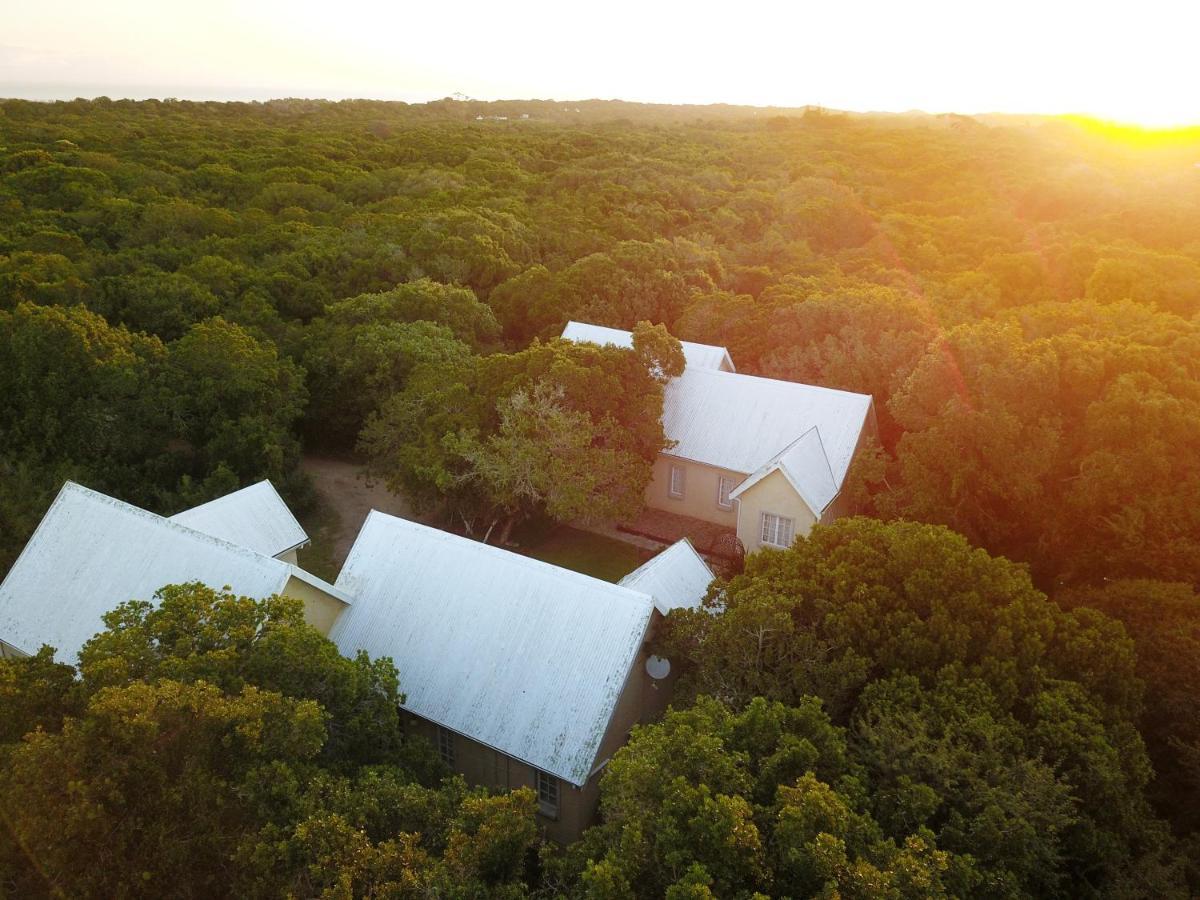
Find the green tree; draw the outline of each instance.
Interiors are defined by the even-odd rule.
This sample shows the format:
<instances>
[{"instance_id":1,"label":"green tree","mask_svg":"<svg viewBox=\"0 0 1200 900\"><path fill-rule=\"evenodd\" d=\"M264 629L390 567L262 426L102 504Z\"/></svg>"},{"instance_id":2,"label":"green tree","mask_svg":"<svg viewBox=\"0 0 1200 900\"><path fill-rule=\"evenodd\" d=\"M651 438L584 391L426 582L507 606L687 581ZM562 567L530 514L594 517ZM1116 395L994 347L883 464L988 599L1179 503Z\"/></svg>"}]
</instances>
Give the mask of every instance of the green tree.
<instances>
[{"instance_id":1,"label":"green tree","mask_svg":"<svg viewBox=\"0 0 1200 900\"><path fill-rule=\"evenodd\" d=\"M1200 794L1200 597L1189 584L1143 580L1120 580L1097 586L1072 588L1055 597L1066 608L1092 608L1121 621L1134 640L1137 657L1137 675L1146 683L1145 708L1140 724L1155 771L1153 794L1157 804L1182 831L1195 831L1200 825L1196 802Z\"/></svg>"},{"instance_id":2,"label":"green tree","mask_svg":"<svg viewBox=\"0 0 1200 900\"><path fill-rule=\"evenodd\" d=\"M250 686L230 696L204 681L187 684L167 680L104 689L92 696L81 718L66 720L60 733L34 732L10 753L0 783L13 837L37 865L19 881L21 895L123 896L172 893L194 896L224 894L228 889L226 866L243 833L255 820L245 789L262 766L299 765L316 755L326 737L320 707L315 701L291 699Z\"/></svg>"},{"instance_id":3,"label":"green tree","mask_svg":"<svg viewBox=\"0 0 1200 900\"><path fill-rule=\"evenodd\" d=\"M389 399L364 429L360 445L371 461L371 470L424 511L441 510L447 521L483 535L503 520L502 535L520 518L538 512L561 519L633 516L639 511L654 457L666 446L661 424L663 385L634 351L558 340L515 353L474 358L452 372L425 366L415 369L406 388Z\"/></svg>"},{"instance_id":4,"label":"green tree","mask_svg":"<svg viewBox=\"0 0 1200 900\"><path fill-rule=\"evenodd\" d=\"M528 391L520 389L498 403L499 425L497 432L461 451L471 467L471 476L505 519L497 541L506 542L514 524L540 511L558 521L598 521L633 518L640 511L645 483L645 460L622 441L608 441L586 413L566 408L563 389L541 382Z\"/></svg>"},{"instance_id":5,"label":"green tree","mask_svg":"<svg viewBox=\"0 0 1200 900\"><path fill-rule=\"evenodd\" d=\"M362 654L351 660L341 655L335 645L304 622L301 602L279 596L259 601L193 583L163 587L152 603L139 600L126 602L104 616L105 629L81 648L79 666L82 683L88 692L138 681L151 683L164 679L188 683L202 680L232 694L249 685L289 697L316 700L335 725L323 748L323 762L330 767L354 768L362 765L398 761L401 748L398 677L390 659L370 660Z\"/></svg>"},{"instance_id":6,"label":"green tree","mask_svg":"<svg viewBox=\"0 0 1200 900\"><path fill-rule=\"evenodd\" d=\"M400 893L523 896L526 858L538 838L531 790L493 796L450 777L438 758L420 740L400 741L396 671L390 660L347 659L303 621L299 603L279 596L257 601L193 584L163 587L156 606L136 601L118 607L81 653L81 679L67 666L53 663L49 647L34 657L0 661L0 701L8 714L0 738L0 888L16 896L356 896Z\"/></svg>"},{"instance_id":7,"label":"green tree","mask_svg":"<svg viewBox=\"0 0 1200 900\"><path fill-rule=\"evenodd\" d=\"M815 698L805 698L794 708L757 699L738 714L711 698L701 698L691 709L671 711L660 724L638 728L608 766L601 784L603 823L589 830L580 843L547 860L551 880L578 876L580 896L699 896L750 897L755 895L928 897L960 892L975 882L970 860L936 850L931 833L915 834L898 844L887 838L863 806L864 786L859 768L850 760L844 732L832 725Z\"/></svg>"},{"instance_id":8,"label":"green tree","mask_svg":"<svg viewBox=\"0 0 1200 900\"><path fill-rule=\"evenodd\" d=\"M300 451L292 429L307 401L301 369L272 345L257 339L244 329L219 317L198 323L170 347L167 380L174 403L173 411L181 439L186 440L192 471L207 474L224 464L244 482L267 477L281 480L292 471Z\"/></svg>"},{"instance_id":9,"label":"green tree","mask_svg":"<svg viewBox=\"0 0 1200 900\"><path fill-rule=\"evenodd\" d=\"M683 373L686 363L680 342L669 333L663 324L655 325L643 320L638 322L634 327L632 333L633 348L649 372L658 380L665 382Z\"/></svg>"},{"instance_id":10,"label":"green tree","mask_svg":"<svg viewBox=\"0 0 1200 900\"><path fill-rule=\"evenodd\" d=\"M52 468L67 465L99 486L144 499L170 432L161 385L166 353L159 340L109 326L104 319L82 307L41 307L23 303L10 312L0 310L0 397L0 429L9 463Z\"/></svg>"}]
</instances>

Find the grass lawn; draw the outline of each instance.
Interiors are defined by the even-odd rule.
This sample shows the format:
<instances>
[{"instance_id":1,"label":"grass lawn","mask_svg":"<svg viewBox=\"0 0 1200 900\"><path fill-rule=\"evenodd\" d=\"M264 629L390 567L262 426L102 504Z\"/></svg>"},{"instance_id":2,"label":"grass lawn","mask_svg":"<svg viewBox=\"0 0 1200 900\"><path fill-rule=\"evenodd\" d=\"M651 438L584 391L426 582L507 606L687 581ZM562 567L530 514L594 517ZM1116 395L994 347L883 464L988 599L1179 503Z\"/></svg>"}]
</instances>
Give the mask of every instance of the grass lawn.
<instances>
[{"instance_id":1,"label":"grass lawn","mask_svg":"<svg viewBox=\"0 0 1200 900\"><path fill-rule=\"evenodd\" d=\"M526 528L514 535L520 546L520 552L531 557L614 583L640 565L647 556L637 548L618 540L564 526L539 525Z\"/></svg>"}]
</instances>

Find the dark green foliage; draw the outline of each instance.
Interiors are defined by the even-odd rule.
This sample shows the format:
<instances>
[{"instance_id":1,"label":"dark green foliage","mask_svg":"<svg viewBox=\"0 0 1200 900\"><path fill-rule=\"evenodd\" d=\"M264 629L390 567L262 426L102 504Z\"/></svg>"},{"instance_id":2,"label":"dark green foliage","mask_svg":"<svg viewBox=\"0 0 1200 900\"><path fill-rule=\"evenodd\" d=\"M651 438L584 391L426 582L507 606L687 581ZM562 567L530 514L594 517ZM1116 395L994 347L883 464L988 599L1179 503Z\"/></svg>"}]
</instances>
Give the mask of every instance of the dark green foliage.
<instances>
[{"instance_id":1,"label":"dark green foliage","mask_svg":"<svg viewBox=\"0 0 1200 900\"><path fill-rule=\"evenodd\" d=\"M276 597L257 602L197 585L165 586L156 609L143 602L127 603L106 617L106 627L82 651L79 680L71 667L52 663L48 650L26 660L0 660L0 704L6 712L0 738L0 893L17 897L84 896L311 896L328 890L339 896L461 893L466 896L521 895L525 858L537 835L529 790L493 797L453 779L434 785L446 772L429 747L400 738L396 669L389 660L347 659L303 621L297 601Z\"/></svg>"},{"instance_id":2,"label":"dark green foliage","mask_svg":"<svg viewBox=\"0 0 1200 900\"><path fill-rule=\"evenodd\" d=\"M502 541L518 521L540 512L561 521L632 518L640 510L653 459L666 444L661 423L663 372L680 366L679 342L651 328L639 338L639 351L556 340L515 353L462 358L456 367L427 362L414 370L406 387L388 399L364 430L359 446L367 453L373 471L426 512L440 510L447 521L486 538L498 524Z\"/></svg>"},{"instance_id":3,"label":"dark green foliage","mask_svg":"<svg viewBox=\"0 0 1200 900\"><path fill-rule=\"evenodd\" d=\"M1144 711L1140 723L1157 775L1152 792L1159 806L1184 829L1194 831L1199 823L1196 812L1200 803L1200 597L1189 584L1141 580L1123 580L1096 587L1083 587L1060 593L1056 599L1066 608L1092 608L1121 621L1134 641L1137 658L1137 674L1146 684Z\"/></svg>"},{"instance_id":4,"label":"dark green foliage","mask_svg":"<svg viewBox=\"0 0 1200 900\"><path fill-rule=\"evenodd\" d=\"M416 507L477 535L503 536L522 516L623 517L636 511L661 434L661 382L680 362L662 333L727 346L740 371L872 393L881 441L858 459L845 500L851 509L954 528L852 522L818 532L791 552L757 556L720 596L725 610L673 617L666 640L691 692L719 697L642 734L611 776L610 821L557 869L563 891L615 897L838 892L843 896L1029 895L1166 896L1176 890L1172 842L1144 806L1147 794L1181 833L1197 826L1196 584L1200 579L1200 185L1195 131L1142 147L1072 122L778 114L598 103L323 103L218 104L102 101L0 104L0 573L6 570L65 477L168 513L264 477L302 497L296 466L303 445L345 452L358 445ZM282 607L246 607L182 592L163 614L124 607L76 682L45 659L0 667L9 754L21 772L21 827L44 852L52 880L0 882L10 894L162 894L186 884L207 895L502 895L520 890L516 866L530 838L529 797L479 798L458 785L432 792L414 782L437 769L389 730L387 664L337 660ZM813 770L765 767L728 723L753 711L815 747L834 730L845 760ZM639 331L638 352L565 346L553 340L569 318ZM196 791L194 849L178 842L189 819L173 782ZM691 751L679 733L702 738L704 773L684 771ZM0 838L0 867L30 875L22 856ZM137 734L164 736L162 768ZM674 795L647 774L662 771L684 779ZM40 724L46 732L14 752L11 738ZM120 867L145 856L147 877ZM818 696L834 725L813 718Z\"/></svg>"},{"instance_id":5,"label":"dark green foliage","mask_svg":"<svg viewBox=\"0 0 1200 900\"><path fill-rule=\"evenodd\" d=\"M316 700L335 724L323 748L326 765L349 768L397 760L401 744L396 705L399 699L397 674L390 660L371 661L362 655L352 661L340 655L335 646L304 623L300 601L278 598L259 602L193 584L163 588L155 604L131 600L105 616L106 629L88 642L80 652L79 670L88 692L138 681L172 680L188 683L202 680L234 694L248 684L286 696Z\"/></svg>"},{"instance_id":6,"label":"dark green foliage","mask_svg":"<svg viewBox=\"0 0 1200 900\"><path fill-rule=\"evenodd\" d=\"M569 317L630 329L641 320L663 325L680 338L726 344L741 371L873 393L885 457L856 508L947 524L988 549L1030 563L1039 585L1090 580L1093 575L1197 580L1200 491L1187 449L1197 440L1200 268L1195 132L1139 147L1076 122L961 122L804 114L763 119L740 107L697 111L587 102L569 115L552 103L465 104L85 102L46 104L4 101L0 178L0 310L84 304L117 328L148 331L169 345L216 315L280 351L278 381L291 397L243 425L238 399L212 432L197 436L186 380L170 382L134 414L97 392L106 422L146 423L89 447L53 447L51 434L31 435L35 453L83 474L96 463L92 484L165 511L259 476L294 482L296 407L305 401L284 358L302 364L310 403L302 420L305 442L342 452L354 447L363 424L427 362L447 382L461 377L464 354L491 351L501 331L511 352L556 335ZM69 378L52 409L97 403ZM496 109L514 121L481 125L472 119Z\"/></svg>"},{"instance_id":7,"label":"dark green foliage","mask_svg":"<svg viewBox=\"0 0 1200 900\"><path fill-rule=\"evenodd\" d=\"M578 896L627 897L694 896L833 896L917 898L966 894L981 882L971 858L940 851L928 829L901 831L894 841L871 815L863 769L851 758L843 730L832 725L814 697L790 707L758 698L737 714L711 698L701 698L692 709L670 712L662 724L636 729L629 744L613 759L602 780L603 822L560 856L546 854L549 881L576 882ZM701 884L712 893L689 893Z\"/></svg>"},{"instance_id":8,"label":"dark green foliage","mask_svg":"<svg viewBox=\"0 0 1200 900\"><path fill-rule=\"evenodd\" d=\"M1033 587L1024 568L971 547L963 538L941 527L853 518L817 527L790 550L755 553L743 573L719 587L704 610L672 612L659 651L684 666L681 689L715 694L735 711L769 699L796 707L820 697L836 724L848 727L848 747L867 791L864 807L888 836L898 841L923 829L936 838L937 848L970 858L982 878L972 896L1077 896L1082 892L1182 893L1180 863L1166 826L1151 811L1146 791L1154 772L1136 724L1143 708L1133 645L1119 623L1090 609L1062 610Z\"/></svg>"},{"instance_id":9,"label":"dark green foliage","mask_svg":"<svg viewBox=\"0 0 1200 900\"><path fill-rule=\"evenodd\" d=\"M280 354L274 346L256 338L246 329L217 317L195 325L171 346L165 382L174 400L175 427L193 471L213 472L224 466L244 484L266 477L281 479L293 470L300 448L292 430L306 402L301 368Z\"/></svg>"}]
</instances>

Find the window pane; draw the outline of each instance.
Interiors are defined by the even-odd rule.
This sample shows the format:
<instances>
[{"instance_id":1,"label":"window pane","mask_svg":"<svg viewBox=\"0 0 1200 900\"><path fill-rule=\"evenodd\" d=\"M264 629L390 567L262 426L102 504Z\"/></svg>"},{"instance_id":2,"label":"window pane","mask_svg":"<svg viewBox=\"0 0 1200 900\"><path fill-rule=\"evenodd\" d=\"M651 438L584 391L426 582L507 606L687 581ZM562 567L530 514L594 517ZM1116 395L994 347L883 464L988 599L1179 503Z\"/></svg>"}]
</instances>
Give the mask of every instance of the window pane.
<instances>
[{"instance_id":1,"label":"window pane","mask_svg":"<svg viewBox=\"0 0 1200 900\"><path fill-rule=\"evenodd\" d=\"M684 484L685 472L684 467L672 464L670 470L669 487L669 491L672 496L678 497L682 497L684 493Z\"/></svg>"},{"instance_id":2,"label":"window pane","mask_svg":"<svg viewBox=\"0 0 1200 900\"><path fill-rule=\"evenodd\" d=\"M539 806L539 810L543 815L553 818L557 818L559 805L559 781L557 777L544 772L538 771L536 780Z\"/></svg>"},{"instance_id":3,"label":"window pane","mask_svg":"<svg viewBox=\"0 0 1200 900\"><path fill-rule=\"evenodd\" d=\"M733 480L724 476L719 476L718 499L718 505L727 508L731 506L731 502L729 495L733 487Z\"/></svg>"},{"instance_id":4,"label":"window pane","mask_svg":"<svg viewBox=\"0 0 1200 900\"><path fill-rule=\"evenodd\" d=\"M761 542L783 548L790 547L794 536L794 519L763 512L762 517L762 529Z\"/></svg>"},{"instance_id":5,"label":"window pane","mask_svg":"<svg viewBox=\"0 0 1200 900\"><path fill-rule=\"evenodd\" d=\"M438 745L439 753L444 763L452 768L455 764L455 755L454 734L446 728L438 727Z\"/></svg>"}]
</instances>

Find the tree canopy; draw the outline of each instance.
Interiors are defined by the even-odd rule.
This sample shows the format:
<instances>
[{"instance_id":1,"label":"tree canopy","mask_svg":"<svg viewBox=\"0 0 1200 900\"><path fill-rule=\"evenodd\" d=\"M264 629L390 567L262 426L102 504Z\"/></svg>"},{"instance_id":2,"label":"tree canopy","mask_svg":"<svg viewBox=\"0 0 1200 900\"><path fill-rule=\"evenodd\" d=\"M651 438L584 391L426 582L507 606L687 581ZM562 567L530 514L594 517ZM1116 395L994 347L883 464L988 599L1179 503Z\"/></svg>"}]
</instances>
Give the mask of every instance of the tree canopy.
<instances>
[{"instance_id":1,"label":"tree canopy","mask_svg":"<svg viewBox=\"0 0 1200 900\"><path fill-rule=\"evenodd\" d=\"M664 437L660 421L664 384L683 365L678 339L725 345L741 372L872 394L880 439L856 460L848 504L875 517L819 528L789 551L756 555L697 612L671 615L659 646L681 670L675 711L613 758L601 794L607 820L577 846L533 864L532 797L471 792L395 729L396 672L386 660L342 660L281 601L248 602L188 585L115 611L74 672L46 655L0 665L0 807L16 816L0 836L0 890L15 894L312 896L725 896L745 892L864 896L1168 896L1200 893L1200 873L1180 874L1197 852L1196 584L1200 582L1200 131L1137 135L1066 118L838 115L826 111L519 101L192 103L188 101L0 102L0 574L10 565L67 477L166 515L268 477L301 512L308 493L298 466L304 452L357 454L416 510L444 527L499 541L525 516L584 520L635 515ZM570 318L634 332L634 350L558 341Z\"/></svg>"}]
</instances>

